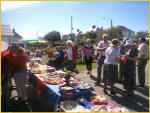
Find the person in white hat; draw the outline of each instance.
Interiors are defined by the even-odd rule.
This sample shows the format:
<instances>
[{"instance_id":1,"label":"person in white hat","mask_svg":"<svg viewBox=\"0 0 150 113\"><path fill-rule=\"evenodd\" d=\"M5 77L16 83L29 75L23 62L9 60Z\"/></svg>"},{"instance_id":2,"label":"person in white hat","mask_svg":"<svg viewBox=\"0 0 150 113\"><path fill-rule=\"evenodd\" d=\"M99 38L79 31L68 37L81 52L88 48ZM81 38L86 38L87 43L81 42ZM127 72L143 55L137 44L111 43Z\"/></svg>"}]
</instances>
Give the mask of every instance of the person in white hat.
<instances>
[{"instance_id":1,"label":"person in white hat","mask_svg":"<svg viewBox=\"0 0 150 113\"><path fill-rule=\"evenodd\" d=\"M136 47L136 43L132 42L134 41L130 39L131 40L127 40L125 44L125 45L127 49L127 51L125 55L124 55L127 59L127 61L125 63L125 70L124 83L124 87L126 90L127 95L130 96L134 96L134 91L136 83L136 60L138 55L138 51Z\"/></svg>"}]
</instances>

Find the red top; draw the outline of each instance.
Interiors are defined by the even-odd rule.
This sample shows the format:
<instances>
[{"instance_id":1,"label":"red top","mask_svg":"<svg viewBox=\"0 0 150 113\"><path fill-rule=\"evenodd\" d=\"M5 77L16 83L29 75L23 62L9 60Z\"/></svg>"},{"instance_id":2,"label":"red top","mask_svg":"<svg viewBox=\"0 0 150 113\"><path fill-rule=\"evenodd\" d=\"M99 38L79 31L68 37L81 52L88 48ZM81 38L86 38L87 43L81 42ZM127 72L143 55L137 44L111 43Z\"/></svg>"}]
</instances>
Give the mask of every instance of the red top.
<instances>
[{"instance_id":1,"label":"red top","mask_svg":"<svg viewBox=\"0 0 150 113\"><path fill-rule=\"evenodd\" d=\"M2 61L1 65L2 63L1 67L2 71L2 74L5 74L9 72L13 65L13 61L15 57L15 54L10 53L9 49L8 51L6 51L2 53L1 54L1 61Z\"/></svg>"},{"instance_id":2,"label":"red top","mask_svg":"<svg viewBox=\"0 0 150 113\"><path fill-rule=\"evenodd\" d=\"M13 71L16 71L23 70L27 71L27 55L23 52L19 52L15 53L16 56L14 60L15 62L14 61Z\"/></svg>"}]
</instances>

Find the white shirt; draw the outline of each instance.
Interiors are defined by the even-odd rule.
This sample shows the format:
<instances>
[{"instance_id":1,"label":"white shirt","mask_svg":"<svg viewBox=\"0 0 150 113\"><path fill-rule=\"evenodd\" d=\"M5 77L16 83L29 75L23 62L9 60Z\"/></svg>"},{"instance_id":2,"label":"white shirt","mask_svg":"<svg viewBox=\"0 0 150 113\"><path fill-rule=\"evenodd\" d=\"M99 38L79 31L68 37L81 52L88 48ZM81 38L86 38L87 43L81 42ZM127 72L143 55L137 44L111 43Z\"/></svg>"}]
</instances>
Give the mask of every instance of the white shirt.
<instances>
[{"instance_id":1,"label":"white shirt","mask_svg":"<svg viewBox=\"0 0 150 113\"><path fill-rule=\"evenodd\" d=\"M68 60L73 60L72 57L72 48L68 48L67 52L68 58Z\"/></svg>"},{"instance_id":2,"label":"white shirt","mask_svg":"<svg viewBox=\"0 0 150 113\"><path fill-rule=\"evenodd\" d=\"M104 41L100 41L97 46L97 48L102 48L107 47L107 49L110 45L110 41L108 41L105 43ZM105 56L105 52L106 50L102 51L99 51L99 55L101 56Z\"/></svg>"},{"instance_id":3,"label":"white shirt","mask_svg":"<svg viewBox=\"0 0 150 113\"><path fill-rule=\"evenodd\" d=\"M117 65L117 61L115 60L117 56L118 58L119 54L119 50L115 48L111 47L108 47L106 50L106 54L105 52L106 56L106 59L104 61L105 64L110 64Z\"/></svg>"},{"instance_id":4,"label":"white shirt","mask_svg":"<svg viewBox=\"0 0 150 113\"><path fill-rule=\"evenodd\" d=\"M147 44L143 43L141 44L140 44L138 48L139 53L139 57L140 56L144 55L146 59L147 57L148 59L149 52L149 48Z\"/></svg>"}]
</instances>

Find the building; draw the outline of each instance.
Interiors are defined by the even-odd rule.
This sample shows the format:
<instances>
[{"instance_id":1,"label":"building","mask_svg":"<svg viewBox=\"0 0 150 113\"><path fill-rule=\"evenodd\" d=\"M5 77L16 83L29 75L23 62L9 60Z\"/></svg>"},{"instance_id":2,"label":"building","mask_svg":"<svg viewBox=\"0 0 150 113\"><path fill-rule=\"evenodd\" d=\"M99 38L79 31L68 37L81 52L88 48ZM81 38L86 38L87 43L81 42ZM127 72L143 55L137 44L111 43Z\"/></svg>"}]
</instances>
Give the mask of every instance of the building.
<instances>
[{"instance_id":1,"label":"building","mask_svg":"<svg viewBox=\"0 0 150 113\"><path fill-rule=\"evenodd\" d=\"M78 29L77 28L77 32L75 34L75 41L77 42L81 40L84 40L84 36L83 32Z\"/></svg>"},{"instance_id":2,"label":"building","mask_svg":"<svg viewBox=\"0 0 150 113\"><path fill-rule=\"evenodd\" d=\"M127 37L131 39L134 38L135 34L135 32L123 26L118 26L122 31L123 37L120 38L123 39L125 37Z\"/></svg>"},{"instance_id":3,"label":"building","mask_svg":"<svg viewBox=\"0 0 150 113\"><path fill-rule=\"evenodd\" d=\"M102 36L104 33L104 32L103 28L96 27L94 24L92 27L92 31L96 32L97 37L96 38L97 41L99 41L103 39Z\"/></svg>"},{"instance_id":4,"label":"building","mask_svg":"<svg viewBox=\"0 0 150 113\"><path fill-rule=\"evenodd\" d=\"M10 25L1 25L1 41L6 42L9 44L11 44L13 42L18 42L22 37L22 36L18 34L15 30L16 29L12 29L11 30Z\"/></svg>"}]
</instances>

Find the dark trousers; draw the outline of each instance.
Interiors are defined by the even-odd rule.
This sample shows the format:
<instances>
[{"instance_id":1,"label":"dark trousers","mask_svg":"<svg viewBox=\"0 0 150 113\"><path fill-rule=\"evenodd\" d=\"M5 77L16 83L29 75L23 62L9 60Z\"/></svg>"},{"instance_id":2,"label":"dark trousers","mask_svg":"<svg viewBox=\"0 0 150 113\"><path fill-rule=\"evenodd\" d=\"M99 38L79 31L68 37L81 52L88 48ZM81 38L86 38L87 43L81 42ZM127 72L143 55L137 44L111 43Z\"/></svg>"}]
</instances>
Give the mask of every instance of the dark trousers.
<instances>
[{"instance_id":1,"label":"dark trousers","mask_svg":"<svg viewBox=\"0 0 150 113\"><path fill-rule=\"evenodd\" d=\"M140 85L144 86L145 84L145 68L147 63L147 59L144 59L138 63L138 75L139 85Z\"/></svg>"},{"instance_id":2,"label":"dark trousers","mask_svg":"<svg viewBox=\"0 0 150 113\"><path fill-rule=\"evenodd\" d=\"M124 78L124 74L125 66L125 62L124 64L121 60L120 62L119 69L119 81L123 82Z\"/></svg>"},{"instance_id":3,"label":"dark trousers","mask_svg":"<svg viewBox=\"0 0 150 113\"><path fill-rule=\"evenodd\" d=\"M97 82L100 82L101 80L101 74L102 70L101 72L102 68L103 63L104 65L105 56L101 56L101 57L102 58L98 59L98 63L97 74Z\"/></svg>"},{"instance_id":4,"label":"dark trousers","mask_svg":"<svg viewBox=\"0 0 150 113\"><path fill-rule=\"evenodd\" d=\"M91 71L92 69L92 60L85 60L86 67L88 71Z\"/></svg>"}]
</instances>

